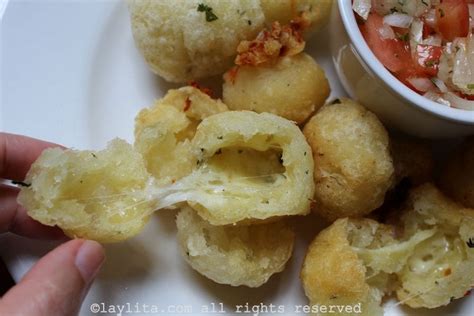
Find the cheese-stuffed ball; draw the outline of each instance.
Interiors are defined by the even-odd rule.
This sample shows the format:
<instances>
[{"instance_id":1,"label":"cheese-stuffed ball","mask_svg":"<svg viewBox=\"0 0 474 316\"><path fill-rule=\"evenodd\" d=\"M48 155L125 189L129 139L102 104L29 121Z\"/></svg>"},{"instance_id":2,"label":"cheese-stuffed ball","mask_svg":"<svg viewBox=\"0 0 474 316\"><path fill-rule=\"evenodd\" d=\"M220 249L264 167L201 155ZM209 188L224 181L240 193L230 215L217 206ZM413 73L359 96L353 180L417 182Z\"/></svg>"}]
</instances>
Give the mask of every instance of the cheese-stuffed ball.
<instances>
[{"instance_id":1,"label":"cheese-stuffed ball","mask_svg":"<svg viewBox=\"0 0 474 316\"><path fill-rule=\"evenodd\" d=\"M474 208L474 138L469 138L456 148L442 167L441 175L438 181L440 188L449 196L459 203L460 203L469 208Z\"/></svg>"},{"instance_id":2,"label":"cheese-stuffed ball","mask_svg":"<svg viewBox=\"0 0 474 316\"><path fill-rule=\"evenodd\" d=\"M183 1L167 0L128 0L132 29L136 45L153 71L168 81L175 82L185 82L224 73L232 64L239 41L254 38L264 26L265 18L259 2L254 0L187 0Z\"/></svg>"},{"instance_id":3,"label":"cheese-stuffed ball","mask_svg":"<svg viewBox=\"0 0 474 316\"><path fill-rule=\"evenodd\" d=\"M227 107L219 100L213 99L195 87L184 87L176 90L171 90L161 99L156 102L152 107L141 110L135 120L135 148L143 155L147 169L151 174L163 184L172 183L190 173L196 166L190 143L195 133L197 126L204 118L220 112L227 111Z\"/></svg>"},{"instance_id":4,"label":"cheese-stuffed ball","mask_svg":"<svg viewBox=\"0 0 474 316\"><path fill-rule=\"evenodd\" d=\"M465 208L446 197L435 187L431 184L426 184L414 189L411 193L402 218L404 237L411 236L420 231L433 230L434 235L418 244L414 250L403 270L397 272L400 285L396 292L398 299L408 306L415 308L423 307L428 308L435 308L449 304L452 300L464 297L474 284L474 210Z\"/></svg>"},{"instance_id":5,"label":"cheese-stuffed ball","mask_svg":"<svg viewBox=\"0 0 474 316\"><path fill-rule=\"evenodd\" d=\"M193 269L212 280L218 283L236 286L244 285L250 287L258 287L264 284L274 274L282 271L292 254L294 239L294 233L283 222L246 226L213 226L198 216L195 211L187 207L181 210L177 216L178 239L183 256Z\"/></svg>"},{"instance_id":6,"label":"cheese-stuffed ball","mask_svg":"<svg viewBox=\"0 0 474 316\"><path fill-rule=\"evenodd\" d=\"M299 128L293 123L283 118L267 113L258 114L250 111L228 111L208 117L201 122L192 141L192 146L197 158L194 162L197 168L188 176L178 181L174 186L175 193L162 200L162 205L174 201L185 200L197 211L199 215L214 225L224 225L252 221L270 219L274 217L293 215L304 215L309 212L311 199L314 193L313 170L313 161L310 148Z\"/></svg>"},{"instance_id":7,"label":"cheese-stuffed ball","mask_svg":"<svg viewBox=\"0 0 474 316\"><path fill-rule=\"evenodd\" d=\"M395 174L395 184L399 183L404 179L408 179L412 185L419 185L432 179L434 166L434 160L432 151L428 143L421 140L402 137L392 137L390 140L390 149L394 164Z\"/></svg>"},{"instance_id":8,"label":"cheese-stuffed ball","mask_svg":"<svg viewBox=\"0 0 474 316\"><path fill-rule=\"evenodd\" d=\"M249 65L240 66L236 71L234 69L224 75L223 100L232 110L249 110L257 112L269 112L299 123L306 121L312 113L323 105L330 92L329 84L323 69L308 54L301 53L296 55L279 58L276 63L265 63L257 66Z\"/></svg>"},{"instance_id":9,"label":"cheese-stuffed ball","mask_svg":"<svg viewBox=\"0 0 474 316\"><path fill-rule=\"evenodd\" d=\"M329 19L333 2L333 0L261 0L261 5L265 15L266 22L278 21L282 24L290 23L291 20L295 20L299 17L304 19L308 25L305 34L306 37L319 30L326 24Z\"/></svg>"},{"instance_id":10,"label":"cheese-stuffed ball","mask_svg":"<svg viewBox=\"0 0 474 316\"><path fill-rule=\"evenodd\" d=\"M71 238L82 238L91 239L101 242L115 242L124 240L138 234L142 229L153 210L152 206L146 195L147 184L149 177L140 154L134 151L132 146L121 140L113 140L105 150L95 152L54 148L45 150L33 164L26 177L25 182L30 186L22 188L18 198L19 203L27 209L29 216L45 225L60 227Z\"/></svg>"},{"instance_id":11,"label":"cheese-stuffed ball","mask_svg":"<svg viewBox=\"0 0 474 316\"><path fill-rule=\"evenodd\" d=\"M335 315L365 315L370 316L383 315L383 309L381 305L383 297L393 291L396 285L396 277L394 273L401 270L404 266L416 245L433 235L432 230L421 231L405 241L401 242L396 240L394 227L381 224L369 219L337 219L333 224L318 234L308 248L301 272L301 278L306 296L308 297L314 313L317 314L317 307L323 305L347 305L357 309Z\"/></svg>"},{"instance_id":12,"label":"cheese-stuffed ball","mask_svg":"<svg viewBox=\"0 0 474 316\"><path fill-rule=\"evenodd\" d=\"M338 218L364 216L377 208L383 203L386 191L393 185L394 168L389 146L389 140L387 132L375 115L356 102L348 99L341 99L325 106L304 126L304 134L313 151L314 162L315 198L315 212L330 220L334 220Z\"/></svg>"}]
</instances>

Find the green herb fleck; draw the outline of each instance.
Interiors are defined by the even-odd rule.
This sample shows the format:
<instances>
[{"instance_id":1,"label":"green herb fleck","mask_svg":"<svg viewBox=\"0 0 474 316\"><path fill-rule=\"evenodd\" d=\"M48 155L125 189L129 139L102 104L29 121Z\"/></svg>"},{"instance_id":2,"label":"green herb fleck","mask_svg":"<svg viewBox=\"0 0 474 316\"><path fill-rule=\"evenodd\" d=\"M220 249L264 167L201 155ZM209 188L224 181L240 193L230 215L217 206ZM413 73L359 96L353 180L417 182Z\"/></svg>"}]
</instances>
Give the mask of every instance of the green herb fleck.
<instances>
[{"instance_id":1,"label":"green herb fleck","mask_svg":"<svg viewBox=\"0 0 474 316\"><path fill-rule=\"evenodd\" d=\"M332 102L331 101L332 106L334 104L341 104L341 100L338 98L336 99Z\"/></svg>"},{"instance_id":2,"label":"green herb fleck","mask_svg":"<svg viewBox=\"0 0 474 316\"><path fill-rule=\"evenodd\" d=\"M30 184L22 181L18 181L12 180L11 182L12 184L24 187L29 187L32 185Z\"/></svg>"},{"instance_id":3,"label":"green herb fleck","mask_svg":"<svg viewBox=\"0 0 474 316\"><path fill-rule=\"evenodd\" d=\"M467 242L466 243L469 248L474 248L474 238L469 238Z\"/></svg>"},{"instance_id":4,"label":"green herb fleck","mask_svg":"<svg viewBox=\"0 0 474 316\"><path fill-rule=\"evenodd\" d=\"M90 154L95 158L97 158L96 154L92 153Z\"/></svg>"},{"instance_id":5,"label":"green herb fleck","mask_svg":"<svg viewBox=\"0 0 474 316\"><path fill-rule=\"evenodd\" d=\"M206 21L209 22L215 21L219 18L214 14L213 9L205 4L201 3L202 4L198 4L197 11L200 12L205 12Z\"/></svg>"},{"instance_id":6,"label":"green herb fleck","mask_svg":"<svg viewBox=\"0 0 474 316\"><path fill-rule=\"evenodd\" d=\"M421 0L422 4L426 6L430 6L428 4L425 0Z\"/></svg>"},{"instance_id":7,"label":"green herb fleck","mask_svg":"<svg viewBox=\"0 0 474 316\"><path fill-rule=\"evenodd\" d=\"M223 138L223 136L218 136L217 139L222 140Z\"/></svg>"},{"instance_id":8,"label":"green herb fleck","mask_svg":"<svg viewBox=\"0 0 474 316\"><path fill-rule=\"evenodd\" d=\"M470 90L473 90L474 88L474 83L469 83L471 84L467 84L467 88Z\"/></svg>"},{"instance_id":9,"label":"green herb fleck","mask_svg":"<svg viewBox=\"0 0 474 316\"><path fill-rule=\"evenodd\" d=\"M426 62L425 60L425 65L426 67L430 68L437 64L434 60L427 60Z\"/></svg>"},{"instance_id":10,"label":"green herb fleck","mask_svg":"<svg viewBox=\"0 0 474 316\"><path fill-rule=\"evenodd\" d=\"M406 34L397 34L397 37L401 40L405 42L407 42L409 39L409 33L404 33Z\"/></svg>"},{"instance_id":11,"label":"green herb fleck","mask_svg":"<svg viewBox=\"0 0 474 316\"><path fill-rule=\"evenodd\" d=\"M248 25L251 26L252 25L252 21L251 20L247 20Z\"/></svg>"}]
</instances>

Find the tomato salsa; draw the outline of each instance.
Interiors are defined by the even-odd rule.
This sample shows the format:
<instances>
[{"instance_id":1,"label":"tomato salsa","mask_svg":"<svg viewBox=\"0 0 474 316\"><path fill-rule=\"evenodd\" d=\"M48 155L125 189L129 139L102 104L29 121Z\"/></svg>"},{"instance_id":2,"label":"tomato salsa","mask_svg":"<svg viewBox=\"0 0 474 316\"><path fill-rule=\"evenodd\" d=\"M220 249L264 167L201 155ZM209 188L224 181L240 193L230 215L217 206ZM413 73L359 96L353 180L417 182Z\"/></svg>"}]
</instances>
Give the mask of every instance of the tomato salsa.
<instances>
[{"instance_id":1,"label":"tomato salsa","mask_svg":"<svg viewBox=\"0 0 474 316\"><path fill-rule=\"evenodd\" d=\"M469 110L474 110L474 37L473 33L474 23L474 0L353 0L352 4L360 30L368 45L380 62L396 77L409 88L430 99L447 106Z\"/></svg>"}]
</instances>

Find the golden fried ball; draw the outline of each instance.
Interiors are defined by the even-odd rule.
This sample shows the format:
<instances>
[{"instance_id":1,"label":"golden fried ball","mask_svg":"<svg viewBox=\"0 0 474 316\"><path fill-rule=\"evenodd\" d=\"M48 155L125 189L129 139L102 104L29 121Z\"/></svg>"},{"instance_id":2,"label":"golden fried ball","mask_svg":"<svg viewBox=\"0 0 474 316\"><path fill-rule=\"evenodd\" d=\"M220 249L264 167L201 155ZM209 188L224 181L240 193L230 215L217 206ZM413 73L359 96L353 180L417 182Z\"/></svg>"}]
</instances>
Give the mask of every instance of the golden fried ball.
<instances>
[{"instance_id":1,"label":"golden fried ball","mask_svg":"<svg viewBox=\"0 0 474 316\"><path fill-rule=\"evenodd\" d=\"M194 155L192 152L190 143L195 133L197 126L204 118L220 112L227 111L227 107L219 100L213 99L195 87L184 87L176 90L171 90L161 99L156 102L152 107L141 110L135 120L135 148L143 155L147 169L155 178L159 179L162 184L171 183L190 173L196 166Z\"/></svg>"},{"instance_id":2,"label":"golden fried ball","mask_svg":"<svg viewBox=\"0 0 474 316\"><path fill-rule=\"evenodd\" d=\"M247 226L213 226L198 216L195 211L187 207L181 210L177 217L178 239L183 256L193 269L212 280L218 283L236 286L244 285L250 287L258 287L266 283L272 275L283 270L292 253L294 241L294 234L289 227L282 222Z\"/></svg>"},{"instance_id":3,"label":"golden fried ball","mask_svg":"<svg viewBox=\"0 0 474 316\"><path fill-rule=\"evenodd\" d=\"M302 12L307 12L306 18L307 18L311 26L306 30L305 37L321 29L326 24L329 19L333 2L333 0L260 0L265 17L266 22L278 21L282 24L286 24L297 17L301 15Z\"/></svg>"},{"instance_id":4,"label":"golden fried ball","mask_svg":"<svg viewBox=\"0 0 474 316\"><path fill-rule=\"evenodd\" d=\"M308 55L304 53L296 55L279 58L275 64L267 63L257 66L248 65L239 67L236 75L231 78L227 73L224 77L225 81L223 87L223 101L233 110L251 110L259 113L264 112L269 112L299 123L304 122L312 113L323 105L330 92L329 84L323 69Z\"/></svg>"},{"instance_id":5,"label":"golden fried ball","mask_svg":"<svg viewBox=\"0 0 474 316\"><path fill-rule=\"evenodd\" d=\"M392 232L391 228L368 219L357 220L353 219L338 219L331 226L320 232L310 245L305 257L301 273L301 278L305 293L309 300L311 305L345 305L358 306L359 312L338 315L383 315L383 310L381 306L381 300L386 293L390 292L390 283L392 279L387 273L366 267L363 260L358 255L356 249L370 249L393 243Z\"/></svg>"},{"instance_id":6,"label":"golden fried ball","mask_svg":"<svg viewBox=\"0 0 474 316\"><path fill-rule=\"evenodd\" d=\"M474 208L474 138L469 138L460 145L451 155L443 167L438 183L441 189L449 196L459 203L460 203L469 208Z\"/></svg>"},{"instance_id":7,"label":"golden fried ball","mask_svg":"<svg viewBox=\"0 0 474 316\"><path fill-rule=\"evenodd\" d=\"M146 170L140 154L134 151L132 146L119 139L111 141L105 150L96 152L54 148L45 150L31 167L24 181L32 185L21 189L18 199L19 203L25 207L32 218L46 225L53 226L59 226L68 236L91 239L101 242L115 242L124 240L137 234L141 231L153 209L148 201L145 193L149 175Z\"/></svg>"},{"instance_id":8,"label":"golden fried ball","mask_svg":"<svg viewBox=\"0 0 474 316\"><path fill-rule=\"evenodd\" d=\"M309 212L310 200L314 194L313 171L313 160L311 156L311 150L302 133L295 124L283 118L267 113L258 114L250 111L230 111L217 114L204 119L198 127L196 134L192 141L193 149L197 157L195 162L197 169L190 175L180 180L177 200L180 194L198 213L202 217L214 225L225 225L247 220L261 220L279 216L294 215L303 215Z\"/></svg>"},{"instance_id":9,"label":"golden fried ball","mask_svg":"<svg viewBox=\"0 0 474 316\"><path fill-rule=\"evenodd\" d=\"M389 149L389 141L387 132L376 116L354 101L347 99L341 99L332 104L325 105L304 127L304 134L313 151L315 167L314 178L316 187L315 191L316 209L317 213L330 220L345 217L354 217L366 215L383 203L386 191L391 187L393 182L394 168Z\"/></svg>"},{"instance_id":10,"label":"golden fried ball","mask_svg":"<svg viewBox=\"0 0 474 316\"><path fill-rule=\"evenodd\" d=\"M434 235L417 245L403 270L397 273L400 285L396 292L398 299L408 306L416 308L422 307L429 308L435 308L449 304L454 299L462 298L474 283L474 210L465 208L447 198L433 184L426 184L414 189L411 193L402 219L404 227L404 237L409 236L423 230L434 230Z\"/></svg>"},{"instance_id":11,"label":"golden fried ball","mask_svg":"<svg viewBox=\"0 0 474 316\"><path fill-rule=\"evenodd\" d=\"M431 229L421 230L400 241L395 238L395 227L381 224L369 219L345 219L337 219L332 225L320 233L310 245L302 268L301 277L305 291L312 305L330 305L334 304L354 306L361 302L360 309L362 315L383 315L382 298L393 291L397 287L396 274L402 270L418 245L427 240L436 233Z\"/></svg>"},{"instance_id":12,"label":"golden fried ball","mask_svg":"<svg viewBox=\"0 0 474 316\"><path fill-rule=\"evenodd\" d=\"M164 0L128 0L132 29L135 42L152 71L171 82L185 82L224 73L232 64L236 53L236 49L240 41L254 38L263 28L265 19L259 1L249 0L188 0L184 1ZM201 11L197 10L201 4Z\"/></svg>"},{"instance_id":13,"label":"golden fried ball","mask_svg":"<svg viewBox=\"0 0 474 316\"><path fill-rule=\"evenodd\" d=\"M434 160L432 150L427 142L417 139L402 137L392 137L390 140L390 147L395 169L395 183L398 183L404 179L408 179L412 185L419 185L432 179L434 166Z\"/></svg>"}]
</instances>

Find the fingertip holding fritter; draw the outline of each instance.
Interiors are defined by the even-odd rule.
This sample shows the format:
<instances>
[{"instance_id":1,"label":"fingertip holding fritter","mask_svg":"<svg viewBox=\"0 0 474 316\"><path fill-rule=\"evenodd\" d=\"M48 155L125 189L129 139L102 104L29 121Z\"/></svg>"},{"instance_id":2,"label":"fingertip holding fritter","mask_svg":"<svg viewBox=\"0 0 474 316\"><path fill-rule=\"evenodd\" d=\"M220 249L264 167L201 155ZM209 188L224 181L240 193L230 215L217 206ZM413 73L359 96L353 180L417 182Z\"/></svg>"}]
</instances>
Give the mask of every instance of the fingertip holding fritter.
<instances>
[{"instance_id":1,"label":"fingertip holding fritter","mask_svg":"<svg viewBox=\"0 0 474 316\"><path fill-rule=\"evenodd\" d=\"M196 131L198 124L206 117L229 110L220 100L213 99L195 87L184 87L176 90L169 90L167 94L153 105L140 111L135 120L135 148L143 155L147 169L162 184L172 183L192 172L196 166L194 153L192 151L191 141Z\"/></svg>"},{"instance_id":2,"label":"fingertip holding fritter","mask_svg":"<svg viewBox=\"0 0 474 316\"><path fill-rule=\"evenodd\" d=\"M386 193L393 183L394 168L389 149L389 140L387 132L376 116L354 101L347 99L338 99L335 103L325 105L310 120L304 127L304 134L313 151L315 170L314 174L315 186L315 209L317 213L330 220L334 220L338 218L364 216L382 205Z\"/></svg>"},{"instance_id":3,"label":"fingertip holding fritter","mask_svg":"<svg viewBox=\"0 0 474 316\"><path fill-rule=\"evenodd\" d=\"M245 226L213 226L197 215L195 211L188 207L184 207L177 216L178 239L183 256L193 269L210 279L218 283L239 286L258 287L267 282L272 275L282 271L292 254L294 239L294 234L289 227L282 222Z\"/></svg>"},{"instance_id":4,"label":"fingertip holding fritter","mask_svg":"<svg viewBox=\"0 0 474 316\"><path fill-rule=\"evenodd\" d=\"M313 113L323 105L330 92L329 84L323 69L308 55L304 53L291 56L281 57L274 63L266 63L259 65L250 65L240 66L230 79L230 73L224 74L223 98L225 103L233 110L250 110L258 113L269 112L299 123L304 122Z\"/></svg>"},{"instance_id":5,"label":"fingertip holding fritter","mask_svg":"<svg viewBox=\"0 0 474 316\"><path fill-rule=\"evenodd\" d=\"M46 149L35 162L28 173L25 180L31 186L22 188L18 198L19 203L28 210L28 215L45 225L58 226L70 237L91 239L101 242L115 242L124 240L139 233L147 221L152 211L151 203L147 200L146 191L149 175L146 170L140 154L134 151L131 145L122 140L117 139L110 142L106 149L97 152L91 151L64 150L58 148Z\"/></svg>"},{"instance_id":6,"label":"fingertip holding fritter","mask_svg":"<svg viewBox=\"0 0 474 316\"><path fill-rule=\"evenodd\" d=\"M466 140L453 151L442 168L440 177L437 182L442 190L449 196L459 203L460 203L469 208L474 208L474 138L472 137Z\"/></svg>"}]
</instances>

